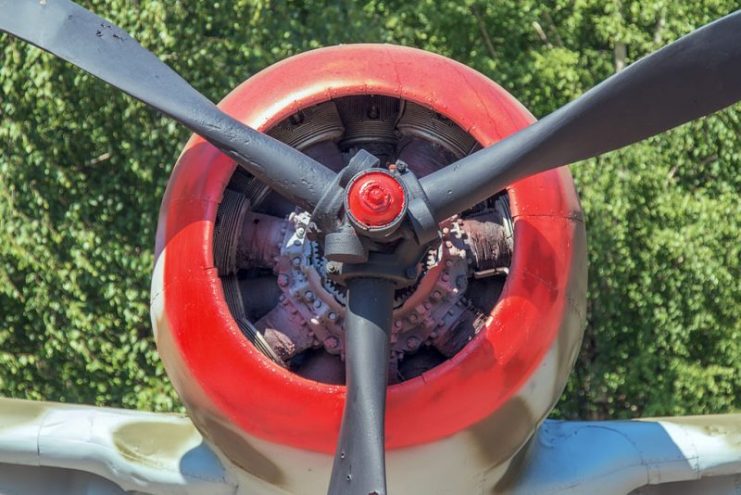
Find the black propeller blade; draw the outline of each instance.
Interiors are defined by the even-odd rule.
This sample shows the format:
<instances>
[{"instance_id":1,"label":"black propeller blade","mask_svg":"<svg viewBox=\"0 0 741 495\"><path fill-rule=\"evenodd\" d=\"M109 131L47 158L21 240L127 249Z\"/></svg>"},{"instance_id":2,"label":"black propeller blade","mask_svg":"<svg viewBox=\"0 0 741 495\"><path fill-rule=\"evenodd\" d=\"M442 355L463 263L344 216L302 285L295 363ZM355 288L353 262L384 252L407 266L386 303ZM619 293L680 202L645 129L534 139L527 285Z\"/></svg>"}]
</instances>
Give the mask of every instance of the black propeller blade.
<instances>
[{"instance_id":1,"label":"black propeller blade","mask_svg":"<svg viewBox=\"0 0 741 495\"><path fill-rule=\"evenodd\" d=\"M334 178L335 173L319 163L288 146L240 123L222 112L176 73L117 26L68 0L0 0L0 29L54 54L68 61L178 121L216 146L254 175L265 182L292 202L311 211L321 197L327 184Z\"/></svg>"},{"instance_id":2,"label":"black propeller blade","mask_svg":"<svg viewBox=\"0 0 741 495\"><path fill-rule=\"evenodd\" d=\"M386 495L384 438L386 390L389 364L389 339L392 321L393 301L395 287L393 281L376 278L353 278L348 281L348 300L345 330L345 351L347 395L340 434L328 494L333 495Z\"/></svg>"},{"instance_id":3,"label":"black propeller blade","mask_svg":"<svg viewBox=\"0 0 741 495\"><path fill-rule=\"evenodd\" d=\"M699 29L617 73L572 102L525 129L494 145L464 158L453 164L421 179L422 186L430 202L435 219L441 221L474 205L520 179L555 167L592 157L642 140L684 123L719 110L741 99L741 10Z\"/></svg>"}]
</instances>

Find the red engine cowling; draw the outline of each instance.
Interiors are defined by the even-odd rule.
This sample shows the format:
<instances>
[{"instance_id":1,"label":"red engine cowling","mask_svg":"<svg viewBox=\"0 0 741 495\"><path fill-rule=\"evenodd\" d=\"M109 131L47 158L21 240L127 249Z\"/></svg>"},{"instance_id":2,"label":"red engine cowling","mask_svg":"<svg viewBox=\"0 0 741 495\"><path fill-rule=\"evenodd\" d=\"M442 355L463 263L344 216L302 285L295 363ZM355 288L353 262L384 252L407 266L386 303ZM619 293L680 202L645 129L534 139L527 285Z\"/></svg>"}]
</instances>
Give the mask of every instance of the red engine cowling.
<instances>
[{"instance_id":1,"label":"red engine cowling","mask_svg":"<svg viewBox=\"0 0 741 495\"><path fill-rule=\"evenodd\" d=\"M341 333L335 335L329 322L314 328L304 300L265 320L252 321L241 304L272 294L290 298L290 293L276 287L287 286L294 268L283 266L286 223L259 224L261 213L290 213L292 207L274 199L261 185L238 170L234 162L196 135L190 138L174 170L160 212L152 293L152 315L158 348L170 376L198 428L247 475L292 493L319 493L326 489L346 394L336 367L341 361ZM432 315L438 306L425 309L442 278L433 279L422 299L414 300L426 282L399 298L399 332L406 332L390 365L398 378L400 367L420 369L389 385L386 426L387 459L390 493L480 492L498 484L514 454L523 446L560 396L578 351L585 319L586 283L585 227L570 172L564 167L530 177L511 186L501 200L509 209L504 220L513 224L514 241L504 286L490 293L465 280L467 300L477 297L486 310L470 333L441 343L435 325L450 329L462 328L458 321L473 320L462 303L431 319L427 326L407 321ZM478 146L487 146L528 125L534 118L506 91L474 70L444 57L414 49L387 45L346 45L307 52L274 65L241 84L219 106L238 120L288 142L332 166L341 167L343 148L366 147L379 156L393 148L420 175L446 164L446 157L469 153ZM298 348L313 352L318 347L325 365L307 365L298 372L278 364L295 358ZM424 341L442 358L406 365ZM341 310L341 297L336 294L334 303L311 293L327 307L324 322ZM240 267L238 257L260 263ZM490 230L476 233L484 241Z\"/></svg>"}]
</instances>

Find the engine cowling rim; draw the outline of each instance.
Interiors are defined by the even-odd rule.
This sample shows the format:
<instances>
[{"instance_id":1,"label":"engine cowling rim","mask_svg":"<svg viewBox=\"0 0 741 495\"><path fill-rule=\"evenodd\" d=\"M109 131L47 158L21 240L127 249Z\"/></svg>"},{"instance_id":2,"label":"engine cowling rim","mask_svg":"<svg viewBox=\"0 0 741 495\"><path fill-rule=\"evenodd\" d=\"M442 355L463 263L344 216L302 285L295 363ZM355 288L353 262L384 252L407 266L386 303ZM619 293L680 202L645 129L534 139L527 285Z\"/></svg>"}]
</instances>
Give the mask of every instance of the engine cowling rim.
<instances>
[{"instance_id":1,"label":"engine cowling rim","mask_svg":"<svg viewBox=\"0 0 741 495\"><path fill-rule=\"evenodd\" d=\"M213 264L212 243L216 208L235 164L197 136L192 138L183 151L164 199L157 239L157 267L153 284L153 299L160 295L165 301L159 319L153 311L156 332L170 334L157 340L168 371L185 402L199 410L194 416L211 414L227 418L249 434L277 443L328 453L333 452L344 399L344 387L321 384L297 377L273 364L246 341L229 314ZM560 273L549 277L525 251L535 247L570 245L574 238L563 225L581 221L578 201L567 172L560 168L516 183L509 189L516 225L516 240L512 272L487 328L459 354L421 377L389 387L387 446L392 449L437 440L468 427L492 413L513 397L538 367L549 348L553 346L570 299L584 299L583 289L568 287L573 258L559 260ZM530 123L533 117L506 92L480 74L451 60L418 50L380 45L351 45L308 52L272 66L241 85L220 103L222 110L263 131L301 108L347 94L380 94L408 99L439 111L468 131L485 146ZM386 67L366 67L374 65L432 64L434 72L448 74L458 84L417 76L406 83ZM503 339L514 312L520 319L535 325L542 319L551 325L539 325L540 333L529 328L520 332L538 336L537 344ZM490 109L454 102L462 86L499 108L495 119ZM507 392L488 398L476 384L496 384L486 381L487 373L499 373L498 381L507 385ZM243 374L251 373L263 394L239 392L238 385L245 377L229 378L237 369ZM204 332L213 332L215 327L220 343L204 350ZM312 422L298 428L294 413L303 409ZM210 305L199 314L191 308L194 295ZM333 71L317 70L340 60L346 63ZM543 304L515 304L512 298L522 302L529 296ZM540 231L550 230L546 242L537 239ZM290 88L280 87L279 80L292 81ZM535 284L538 293L528 293L528 284ZM287 72L302 73L301 78L287 76ZM478 119L490 121L488 127L478 124ZM279 414L259 413L261 407ZM505 372L507 362L516 369ZM213 317L206 324L204 312ZM229 363L214 366L222 358ZM548 411L536 411L536 416L543 416ZM254 95L262 94L256 106ZM366 75L375 74L371 82Z\"/></svg>"}]
</instances>

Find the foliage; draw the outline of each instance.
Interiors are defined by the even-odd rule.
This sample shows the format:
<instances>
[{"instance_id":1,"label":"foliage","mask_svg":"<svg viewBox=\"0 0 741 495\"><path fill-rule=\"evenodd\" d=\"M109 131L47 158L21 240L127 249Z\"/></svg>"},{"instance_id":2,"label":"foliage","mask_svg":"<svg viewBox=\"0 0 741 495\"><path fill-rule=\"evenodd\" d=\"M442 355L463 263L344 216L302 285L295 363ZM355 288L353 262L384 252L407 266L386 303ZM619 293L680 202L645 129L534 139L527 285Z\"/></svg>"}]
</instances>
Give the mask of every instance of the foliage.
<instances>
[{"instance_id":1,"label":"foliage","mask_svg":"<svg viewBox=\"0 0 741 495\"><path fill-rule=\"evenodd\" d=\"M148 290L157 213L169 171L188 132L97 80L48 55L5 36L0 38L0 393L10 396L166 410L180 407L153 348L148 315ZM741 284L740 118L738 106L659 137L573 168L587 217L590 259L589 323L579 363L555 414L567 417L613 417L730 411L739 407L741 384ZM209 2L138 0L89 0L83 3L123 27L215 101L256 71L290 55L328 44L356 42L390 42L426 48L469 64L500 83L541 117L614 72L616 47L626 46L626 64L707 22L737 8L735 0L635 0L467 1L399 0L337 1L243 0Z\"/></svg>"}]
</instances>

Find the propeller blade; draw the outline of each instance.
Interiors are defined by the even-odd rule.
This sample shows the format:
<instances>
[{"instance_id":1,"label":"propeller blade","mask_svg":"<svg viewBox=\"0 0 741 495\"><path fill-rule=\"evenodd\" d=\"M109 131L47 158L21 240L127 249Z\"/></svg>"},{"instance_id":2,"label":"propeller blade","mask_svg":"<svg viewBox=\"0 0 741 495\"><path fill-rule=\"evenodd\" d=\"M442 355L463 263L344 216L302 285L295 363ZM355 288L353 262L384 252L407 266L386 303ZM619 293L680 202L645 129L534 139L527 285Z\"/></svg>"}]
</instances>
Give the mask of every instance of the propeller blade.
<instances>
[{"instance_id":1,"label":"propeller blade","mask_svg":"<svg viewBox=\"0 0 741 495\"><path fill-rule=\"evenodd\" d=\"M391 281L374 278L355 278L348 281L348 298L345 331L345 353L347 394L341 429L328 494L333 495L386 495L384 440L384 420L389 361L389 339L392 320L394 285Z\"/></svg>"},{"instance_id":2,"label":"propeller blade","mask_svg":"<svg viewBox=\"0 0 741 495\"><path fill-rule=\"evenodd\" d=\"M728 106L741 99L741 10L701 28L631 65L590 90L580 97L525 129L487 148L470 155L422 179L421 184L429 200L435 219L441 221L474 205L520 179L556 167L595 156L639 141Z\"/></svg>"},{"instance_id":3,"label":"propeller blade","mask_svg":"<svg viewBox=\"0 0 741 495\"><path fill-rule=\"evenodd\" d=\"M75 65L172 118L206 139L236 161L248 171L291 201L310 210L316 205L335 173L319 163L286 145L242 124L224 113L191 86L175 72L118 27L68 0L0 0L0 30L22 39Z\"/></svg>"}]
</instances>

